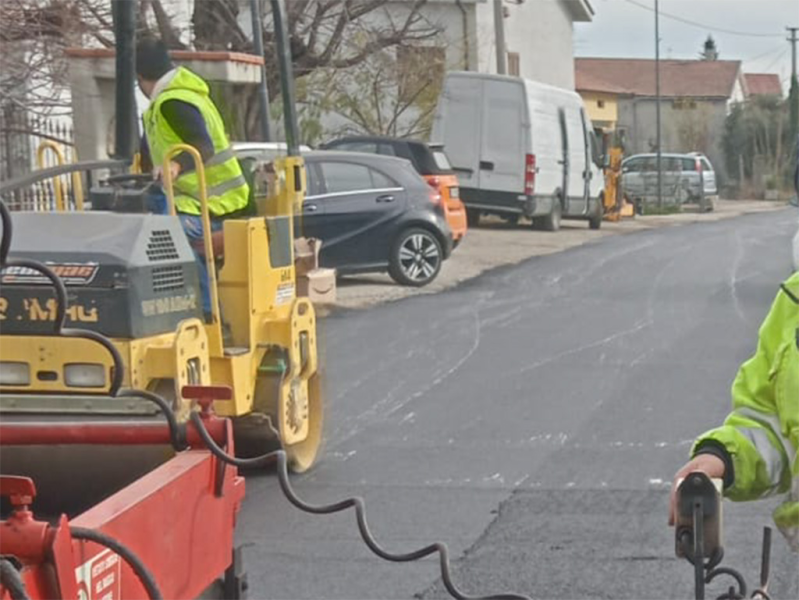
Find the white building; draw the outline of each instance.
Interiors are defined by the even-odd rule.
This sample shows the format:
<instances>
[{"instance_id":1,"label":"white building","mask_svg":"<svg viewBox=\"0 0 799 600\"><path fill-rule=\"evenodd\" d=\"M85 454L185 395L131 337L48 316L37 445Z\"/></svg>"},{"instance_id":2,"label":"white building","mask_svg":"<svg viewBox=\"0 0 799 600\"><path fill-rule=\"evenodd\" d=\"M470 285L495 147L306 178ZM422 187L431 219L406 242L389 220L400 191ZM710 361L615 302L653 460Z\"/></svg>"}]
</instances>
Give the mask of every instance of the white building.
<instances>
[{"instance_id":1,"label":"white building","mask_svg":"<svg viewBox=\"0 0 799 600\"><path fill-rule=\"evenodd\" d=\"M507 56L507 73L574 90L574 65L573 38L574 22L592 22L594 11L589 0L502 0L503 23ZM497 73L495 6L495 0L430 0L422 9L426 19L433 25L441 28L447 43L447 64L450 69L471 70L488 73ZM412 0L395 0L393 11L399 12L407 9Z\"/></svg>"}]
</instances>

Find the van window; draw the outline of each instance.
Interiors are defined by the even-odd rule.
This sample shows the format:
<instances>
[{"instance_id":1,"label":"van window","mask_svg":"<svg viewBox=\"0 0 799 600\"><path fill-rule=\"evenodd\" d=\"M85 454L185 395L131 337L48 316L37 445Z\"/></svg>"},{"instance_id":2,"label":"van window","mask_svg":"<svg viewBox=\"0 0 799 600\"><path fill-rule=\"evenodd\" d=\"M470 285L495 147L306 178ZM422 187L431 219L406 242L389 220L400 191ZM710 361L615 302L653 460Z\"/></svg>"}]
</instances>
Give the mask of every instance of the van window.
<instances>
[{"instance_id":1,"label":"van window","mask_svg":"<svg viewBox=\"0 0 799 600\"><path fill-rule=\"evenodd\" d=\"M696 163L695 159L691 158L682 158L682 170L685 171L694 172L696 169Z\"/></svg>"},{"instance_id":2,"label":"van window","mask_svg":"<svg viewBox=\"0 0 799 600\"><path fill-rule=\"evenodd\" d=\"M713 170L712 166L706 158L703 157L699 160L701 160L703 168L703 170L707 171L711 171Z\"/></svg>"}]
</instances>

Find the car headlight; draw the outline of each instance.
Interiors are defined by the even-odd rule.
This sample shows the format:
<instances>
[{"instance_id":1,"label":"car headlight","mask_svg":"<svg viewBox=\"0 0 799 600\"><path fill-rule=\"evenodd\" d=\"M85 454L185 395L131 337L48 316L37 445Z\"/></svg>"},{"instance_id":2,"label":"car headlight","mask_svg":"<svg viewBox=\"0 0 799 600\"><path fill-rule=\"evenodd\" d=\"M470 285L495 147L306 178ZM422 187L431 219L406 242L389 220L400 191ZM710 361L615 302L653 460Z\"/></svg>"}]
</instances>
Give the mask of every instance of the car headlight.
<instances>
[{"instance_id":1,"label":"car headlight","mask_svg":"<svg viewBox=\"0 0 799 600\"><path fill-rule=\"evenodd\" d=\"M9 386L26 386L30 385L30 367L28 363L22 362L0 361L0 385Z\"/></svg>"},{"instance_id":2,"label":"car headlight","mask_svg":"<svg viewBox=\"0 0 799 600\"><path fill-rule=\"evenodd\" d=\"M100 388L105 387L106 383L105 367L101 364L83 363L74 363L65 365L64 370L64 379L66 386L70 387L91 388Z\"/></svg>"}]
</instances>

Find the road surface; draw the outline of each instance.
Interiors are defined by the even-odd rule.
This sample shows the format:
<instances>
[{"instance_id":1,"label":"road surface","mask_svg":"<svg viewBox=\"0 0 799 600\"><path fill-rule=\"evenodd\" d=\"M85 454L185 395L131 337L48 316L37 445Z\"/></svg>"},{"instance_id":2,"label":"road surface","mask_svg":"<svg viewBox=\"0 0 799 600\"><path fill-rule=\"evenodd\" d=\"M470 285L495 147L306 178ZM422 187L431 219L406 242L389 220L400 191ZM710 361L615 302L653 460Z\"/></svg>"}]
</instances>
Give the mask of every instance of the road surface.
<instances>
[{"instance_id":1,"label":"road surface","mask_svg":"<svg viewBox=\"0 0 799 600\"><path fill-rule=\"evenodd\" d=\"M693 598L692 570L673 556L673 531L666 526L668 486L675 470L685 461L693 437L720 422L729 409L729 387L739 364L753 351L758 327L781 281L790 272L790 240L795 230L796 212L789 210L617 236L490 273L442 294L415 297L362 312L338 313L323 322L328 405L326 457L312 473L294 480L297 491L307 501L322 503L353 495L364 496L372 532L387 549L404 552L440 539L451 547L456 585L474 595L514 590L539 598ZM336 516L311 516L298 512L283 499L273 475L249 476L247 496L237 530L245 546L252 598L311 599L444 598L436 559L401 565L382 562L361 543L351 511ZM760 535L777 500L745 505L725 504L726 565L739 568L753 584L758 576ZM773 548L774 597L799 598L799 566L778 534Z\"/></svg>"}]
</instances>

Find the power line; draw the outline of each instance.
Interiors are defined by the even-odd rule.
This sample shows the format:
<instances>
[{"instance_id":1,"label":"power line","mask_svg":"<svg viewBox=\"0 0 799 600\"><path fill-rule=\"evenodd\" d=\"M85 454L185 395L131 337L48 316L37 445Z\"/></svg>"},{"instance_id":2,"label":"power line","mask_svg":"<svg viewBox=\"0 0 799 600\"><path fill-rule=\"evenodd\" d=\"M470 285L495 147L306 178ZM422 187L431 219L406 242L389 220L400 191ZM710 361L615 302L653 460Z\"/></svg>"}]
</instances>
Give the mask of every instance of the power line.
<instances>
[{"instance_id":1,"label":"power line","mask_svg":"<svg viewBox=\"0 0 799 600\"><path fill-rule=\"evenodd\" d=\"M765 72L769 71L772 67L778 63L787 53L789 49L785 48L776 58L776 59L769 64L769 66L762 70Z\"/></svg>"},{"instance_id":2,"label":"power line","mask_svg":"<svg viewBox=\"0 0 799 600\"><path fill-rule=\"evenodd\" d=\"M767 37L771 38L778 37L782 37L782 34L773 34L759 33L730 30L696 22L676 15L659 11L660 15L667 18L710 31L732 35L748 37ZM655 12L654 8L651 7L635 0L624 0L628 3L651 12Z\"/></svg>"},{"instance_id":3,"label":"power line","mask_svg":"<svg viewBox=\"0 0 799 600\"><path fill-rule=\"evenodd\" d=\"M753 62L774 54L778 52L785 52L784 44L783 46L782 42L779 46L774 47L770 50L766 52L757 55L753 57L742 59L743 62Z\"/></svg>"}]
</instances>

